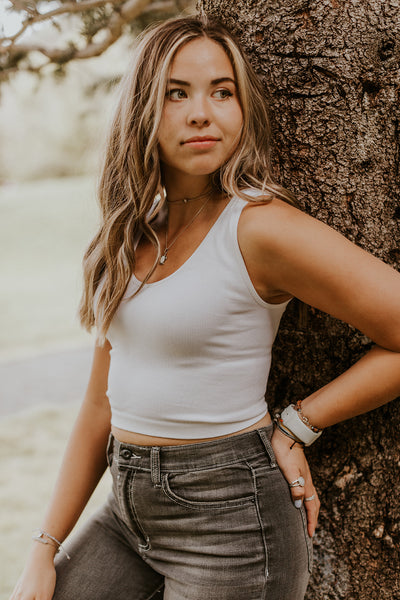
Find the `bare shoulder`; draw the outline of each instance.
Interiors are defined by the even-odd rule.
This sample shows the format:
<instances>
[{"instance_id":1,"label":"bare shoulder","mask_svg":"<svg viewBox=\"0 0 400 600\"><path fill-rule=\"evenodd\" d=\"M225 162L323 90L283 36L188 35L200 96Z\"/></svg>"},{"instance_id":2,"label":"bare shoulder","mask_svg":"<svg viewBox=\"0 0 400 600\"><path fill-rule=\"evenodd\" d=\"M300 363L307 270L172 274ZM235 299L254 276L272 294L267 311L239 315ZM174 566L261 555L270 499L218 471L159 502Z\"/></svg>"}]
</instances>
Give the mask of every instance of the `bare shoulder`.
<instances>
[{"instance_id":1,"label":"bare shoulder","mask_svg":"<svg viewBox=\"0 0 400 600\"><path fill-rule=\"evenodd\" d=\"M250 274L258 289L268 294L287 293L323 311L348 322L382 345L388 348L399 348L400 334L393 336L393 323L400 332L400 309L398 299L400 295L400 276L396 271L369 253L355 245L334 229L284 202L274 198L271 202L248 204L243 211L238 226L238 239L242 254Z\"/></svg>"},{"instance_id":2,"label":"bare shoulder","mask_svg":"<svg viewBox=\"0 0 400 600\"><path fill-rule=\"evenodd\" d=\"M345 238L325 224L310 216L299 209L281 200L275 198L268 202L256 203L248 203L243 210L238 224L238 241L245 260L251 265L259 266L267 274L268 269L275 266L281 273L284 262L294 265L303 257L305 262L309 260L309 254L315 254L316 248L320 251L329 246L348 242ZM274 273L270 273L272 278Z\"/></svg>"},{"instance_id":3,"label":"bare shoulder","mask_svg":"<svg viewBox=\"0 0 400 600\"><path fill-rule=\"evenodd\" d=\"M356 260L363 258L374 262L380 262L367 252L358 247L344 236L333 228L293 206L281 200L275 198L269 202L249 204L243 209L238 228L238 236L242 251L247 252L256 260L259 254L264 263L266 258L270 257L280 261L289 261L292 265L300 266L303 261L309 266L313 263L316 267L319 262L322 267L325 261L329 262L335 255L338 260L344 260L347 256Z\"/></svg>"},{"instance_id":4,"label":"bare shoulder","mask_svg":"<svg viewBox=\"0 0 400 600\"><path fill-rule=\"evenodd\" d=\"M274 266L281 272L279 265L285 254L289 253L289 239L293 245L293 233L304 230L304 222L308 217L298 209L274 197L271 201L259 202L249 202L244 208L239 219L238 230L238 240L241 252L251 279L259 295L267 302L281 302L289 299L293 295L286 282L276 277Z\"/></svg>"},{"instance_id":5,"label":"bare shoulder","mask_svg":"<svg viewBox=\"0 0 400 600\"><path fill-rule=\"evenodd\" d=\"M308 215L299 209L277 198L267 202L249 202L243 210L239 223L238 235L242 244L261 245L264 250L268 250L268 246L272 250L277 247L282 250L286 243L294 242L293 238L307 236L309 232L326 231L329 227L316 219Z\"/></svg>"}]
</instances>

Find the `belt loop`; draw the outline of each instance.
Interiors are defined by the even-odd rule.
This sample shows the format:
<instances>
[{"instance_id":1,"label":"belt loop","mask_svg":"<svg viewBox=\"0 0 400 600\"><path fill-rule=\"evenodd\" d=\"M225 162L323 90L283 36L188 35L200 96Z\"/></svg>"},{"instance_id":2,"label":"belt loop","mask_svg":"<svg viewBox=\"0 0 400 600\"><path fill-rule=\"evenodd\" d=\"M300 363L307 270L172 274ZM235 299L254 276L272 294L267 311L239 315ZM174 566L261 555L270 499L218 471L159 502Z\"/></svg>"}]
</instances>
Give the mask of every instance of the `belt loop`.
<instances>
[{"instance_id":1,"label":"belt loop","mask_svg":"<svg viewBox=\"0 0 400 600\"><path fill-rule=\"evenodd\" d=\"M107 461L110 468L111 466L113 461L114 441L114 437L112 433L110 432L107 445L106 453Z\"/></svg>"},{"instance_id":2,"label":"belt loop","mask_svg":"<svg viewBox=\"0 0 400 600\"><path fill-rule=\"evenodd\" d=\"M277 464L274 452L271 444L269 438L265 429L258 429L257 432L265 448L269 458L271 468L273 468L277 467Z\"/></svg>"},{"instance_id":3,"label":"belt loop","mask_svg":"<svg viewBox=\"0 0 400 600\"><path fill-rule=\"evenodd\" d=\"M151 447L150 461L151 465L151 480L155 487L161 487L161 480L160 457L160 447Z\"/></svg>"}]
</instances>

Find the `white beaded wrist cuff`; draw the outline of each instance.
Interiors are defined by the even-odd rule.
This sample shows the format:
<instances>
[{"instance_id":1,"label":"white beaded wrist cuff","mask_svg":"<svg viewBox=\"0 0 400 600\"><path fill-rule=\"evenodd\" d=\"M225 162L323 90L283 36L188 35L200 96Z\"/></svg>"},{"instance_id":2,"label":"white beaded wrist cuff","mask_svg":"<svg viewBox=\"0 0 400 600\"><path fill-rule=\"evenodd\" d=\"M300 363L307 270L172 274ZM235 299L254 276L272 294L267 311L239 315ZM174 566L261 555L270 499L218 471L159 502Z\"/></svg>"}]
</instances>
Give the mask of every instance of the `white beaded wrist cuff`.
<instances>
[{"instance_id":1,"label":"white beaded wrist cuff","mask_svg":"<svg viewBox=\"0 0 400 600\"><path fill-rule=\"evenodd\" d=\"M309 446L319 438L323 431L316 433L311 430L301 419L294 405L288 405L281 414L281 418L283 425L293 433L293 435L303 442L305 446Z\"/></svg>"}]
</instances>

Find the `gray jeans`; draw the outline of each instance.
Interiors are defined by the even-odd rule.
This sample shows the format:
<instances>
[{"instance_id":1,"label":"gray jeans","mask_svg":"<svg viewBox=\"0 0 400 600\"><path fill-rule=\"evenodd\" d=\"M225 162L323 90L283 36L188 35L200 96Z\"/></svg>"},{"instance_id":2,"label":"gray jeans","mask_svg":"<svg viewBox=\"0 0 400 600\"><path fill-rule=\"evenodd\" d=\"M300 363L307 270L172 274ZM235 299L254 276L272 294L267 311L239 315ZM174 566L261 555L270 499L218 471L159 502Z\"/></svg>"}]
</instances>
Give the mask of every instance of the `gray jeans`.
<instances>
[{"instance_id":1,"label":"gray jeans","mask_svg":"<svg viewBox=\"0 0 400 600\"><path fill-rule=\"evenodd\" d=\"M312 543L307 533L305 511L294 508L288 486L277 465L270 442L273 426L209 442L165 447L143 447L118 442L111 435L108 450L108 461L113 479L113 490L106 503L87 523L68 545L71 561L60 555L56 559L57 581L54 600L303 600L312 564Z\"/></svg>"}]
</instances>

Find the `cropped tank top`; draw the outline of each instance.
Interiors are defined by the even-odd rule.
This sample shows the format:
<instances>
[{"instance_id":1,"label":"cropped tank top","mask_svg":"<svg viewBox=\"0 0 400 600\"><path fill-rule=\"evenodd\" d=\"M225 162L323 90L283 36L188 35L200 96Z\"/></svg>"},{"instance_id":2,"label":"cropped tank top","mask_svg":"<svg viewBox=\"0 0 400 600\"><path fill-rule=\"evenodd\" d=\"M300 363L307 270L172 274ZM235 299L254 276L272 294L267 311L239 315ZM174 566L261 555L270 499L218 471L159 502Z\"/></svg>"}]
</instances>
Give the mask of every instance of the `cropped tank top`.
<instances>
[{"instance_id":1,"label":"cropped tank top","mask_svg":"<svg viewBox=\"0 0 400 600\"><path fill-rule=\"evenodd\" d=\"M154 436L182 439L208 438L234 433L254 424L266 414L265 391L270 368L272 345L287 302L278 305L266 303L257 293L250 279L238 244L237 231L239 218L246 201L233 197L196 250L178 270L162 280L148 284L133 298L128 299L141 283L133 276L112 321L107 336L112 346L108 385L108 392L112 413L112 424L121 429Z\"/></svg>"}]
</instances>

